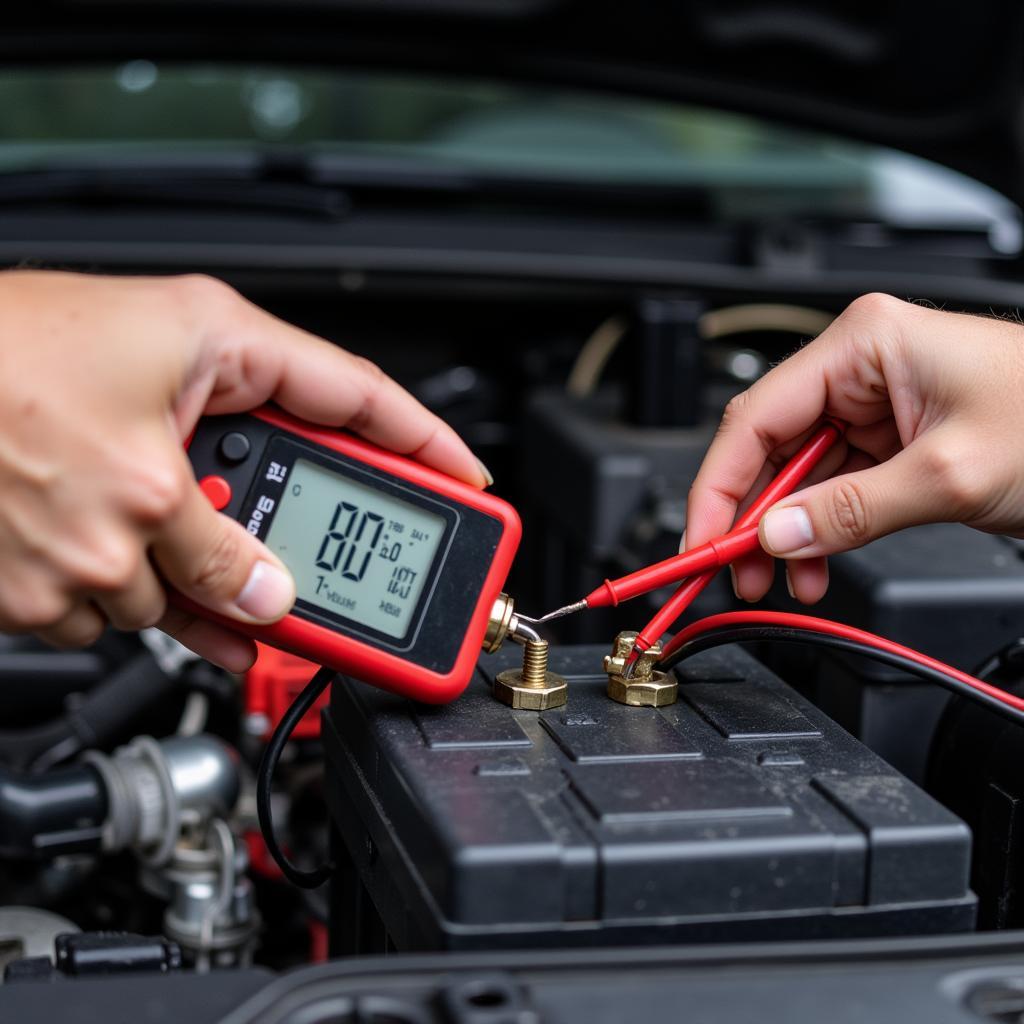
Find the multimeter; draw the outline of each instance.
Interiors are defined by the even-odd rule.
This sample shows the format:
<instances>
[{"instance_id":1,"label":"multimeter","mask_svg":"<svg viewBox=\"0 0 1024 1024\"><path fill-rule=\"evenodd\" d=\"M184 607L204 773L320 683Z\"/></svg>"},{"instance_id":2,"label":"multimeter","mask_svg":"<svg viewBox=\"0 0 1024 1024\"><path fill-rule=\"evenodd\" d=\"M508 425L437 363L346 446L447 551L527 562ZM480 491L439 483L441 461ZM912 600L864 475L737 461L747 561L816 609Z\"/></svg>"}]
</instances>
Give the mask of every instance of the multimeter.
<instances>
[{"instance_id":1,"label":"multimeter","mask_svg":"<svg viewBox=\"0 0 1024 1024\"><path fill-rule=\"evenodd\" d=\"M245 414L203 417L186 445L198 483L215 508L237 520L281 559L295 578L297 599L292 611L276 624L253 626L219 618L234 630L327 667L423 702L443 703L459 695L471 678L494 607L522 536L518 514L510 504L402 456L384 450L344 432L309 424L269 406ZM218 617L186 601L187 607L209 619Z\"/></svg>"}]
</instances>

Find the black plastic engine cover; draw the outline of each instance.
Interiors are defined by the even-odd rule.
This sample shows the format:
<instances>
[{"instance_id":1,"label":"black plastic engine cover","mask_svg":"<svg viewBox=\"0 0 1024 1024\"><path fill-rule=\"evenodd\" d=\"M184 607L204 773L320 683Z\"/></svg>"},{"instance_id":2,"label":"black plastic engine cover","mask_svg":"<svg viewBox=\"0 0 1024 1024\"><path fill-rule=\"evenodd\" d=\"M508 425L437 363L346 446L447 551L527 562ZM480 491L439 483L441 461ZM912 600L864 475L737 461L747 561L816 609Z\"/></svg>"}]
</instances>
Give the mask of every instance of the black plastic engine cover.
<instances>
[{"instance_id":1,"label":"black plastic engine cover","mask_svg":"<svg viewBox=\"0 0 1024 1024\"><path fill-rule=\"evenodd\" d=\"M337 953L384 949L498 948L920 933L965 930L973 925L976 901L967 886L971 834L960 821L865 748L748 655L733 647L704 653L681 667L679 703L662 709L630 708L608 700L600 667L603 647L568 647L552 650L552 668L570 678L569 705L543 713L512 711L490 697L492 675L517 663L521 652L512 646L484 660L466 695L449 707L424 707L357 683L336 682L324 729L338 870L332 886L332 948Z\"/></svg>"}]
</instances>

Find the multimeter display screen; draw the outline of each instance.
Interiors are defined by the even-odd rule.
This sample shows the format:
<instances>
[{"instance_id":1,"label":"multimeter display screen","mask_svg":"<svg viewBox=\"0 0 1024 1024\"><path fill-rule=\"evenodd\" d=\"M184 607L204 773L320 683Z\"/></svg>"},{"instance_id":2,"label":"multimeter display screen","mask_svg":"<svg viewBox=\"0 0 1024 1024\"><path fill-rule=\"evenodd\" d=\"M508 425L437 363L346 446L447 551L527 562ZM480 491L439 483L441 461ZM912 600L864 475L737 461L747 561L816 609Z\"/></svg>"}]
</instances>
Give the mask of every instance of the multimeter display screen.
<instances>
[{"instance_id":1,"label":"multimeter display screen","mask_svg":"<svg viewBox=\"0 0 1024 1024\"><path fill-rule=\"evenodd\" d=\"M445 533L446 521L442 516L341 475L301 457L293 465L265 542L283 561L293 573L299 599L396 639L405 635Z\"/></svg>"}]
</instances>

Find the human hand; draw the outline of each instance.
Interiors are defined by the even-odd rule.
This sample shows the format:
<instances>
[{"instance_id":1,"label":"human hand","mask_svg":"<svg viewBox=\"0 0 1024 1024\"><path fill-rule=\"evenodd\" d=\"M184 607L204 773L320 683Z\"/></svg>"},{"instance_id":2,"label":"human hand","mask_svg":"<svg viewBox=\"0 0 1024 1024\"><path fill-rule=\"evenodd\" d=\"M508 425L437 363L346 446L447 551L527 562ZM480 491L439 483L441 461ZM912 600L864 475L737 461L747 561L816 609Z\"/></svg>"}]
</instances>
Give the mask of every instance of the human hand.
<instances>
[{"instance_id":1,"label":"human hand","mask_svg":"<svg viewBox=\"0 0 1024 1024\"><path fill-rule=\"evenodd\" d=\"M201 415L246 411L270 400L303 419L353 431L382 446L410 456L478 487L490 477L453 430L369 362L271 317L216 280L201 277L123 279L47 272L11 271L0 277L0 631L32 632L61 647L91 644L108 623L126 631L157 625L200 654L235 672L246 670L256 654L253 642L230 630L168 607L165 586L173 587L201 605L240 622L271 622L287 613L295 600L294 582L282 563L241 525L214 511L197 486L182 444Z\"/></svg>"},{"instance_id":2,"label":"human hand","mask_svg":"<svg viewBox=\"0 0 1024 1024\"><path fill-rule=\"evenodd\" d=\"M739 597L758 601L771 585L774 564L768 555L786 559L790 593L805 604L819 600L829 585L825 556L856 547L905 527L937 521L957 521L988 532L1024 536L1024 328L1017 323L933 310L880 294L858 298L816 339L731 401L692 488L688 502L686 545L692 548L724 532L827 413L850 423L845 439L824 458L804 489L776 504L761 520L760 539L766 554L755 554L735 564L734 584Z\"/></svg>"}]
</instances>

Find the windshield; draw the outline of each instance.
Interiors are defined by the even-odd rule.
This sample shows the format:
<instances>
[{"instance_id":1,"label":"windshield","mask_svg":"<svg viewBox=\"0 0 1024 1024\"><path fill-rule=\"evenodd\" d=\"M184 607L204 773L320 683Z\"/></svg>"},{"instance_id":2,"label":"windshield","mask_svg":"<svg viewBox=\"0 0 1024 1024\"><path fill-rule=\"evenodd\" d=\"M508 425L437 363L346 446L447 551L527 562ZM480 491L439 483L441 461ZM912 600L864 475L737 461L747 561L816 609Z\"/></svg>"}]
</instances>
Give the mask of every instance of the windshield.
<instances>
[{"instance_id":1,"label":"windshield","mask_svg":"<svg viewBox=\"0 0 1024 1024\"><path fill-rule=\"evenodd\" d=\"M359 158L411 158L493 174L635 186L648 185L697 187L712 194L718 214L737 217L794 214L863 218L910 226L988 228L997 248L1010 252L1019 244L1018 211L993 190L940 166L890 150L718 111L627 97L464 79L334 70L289 70L227 66L161 66L139 60L107 68L22 70L0 73L0 171L24 170L90 158L114 164L119 157L172 153L178 163L192 152L257 147L280 147Z\"/></svg>"}]
</instances>

